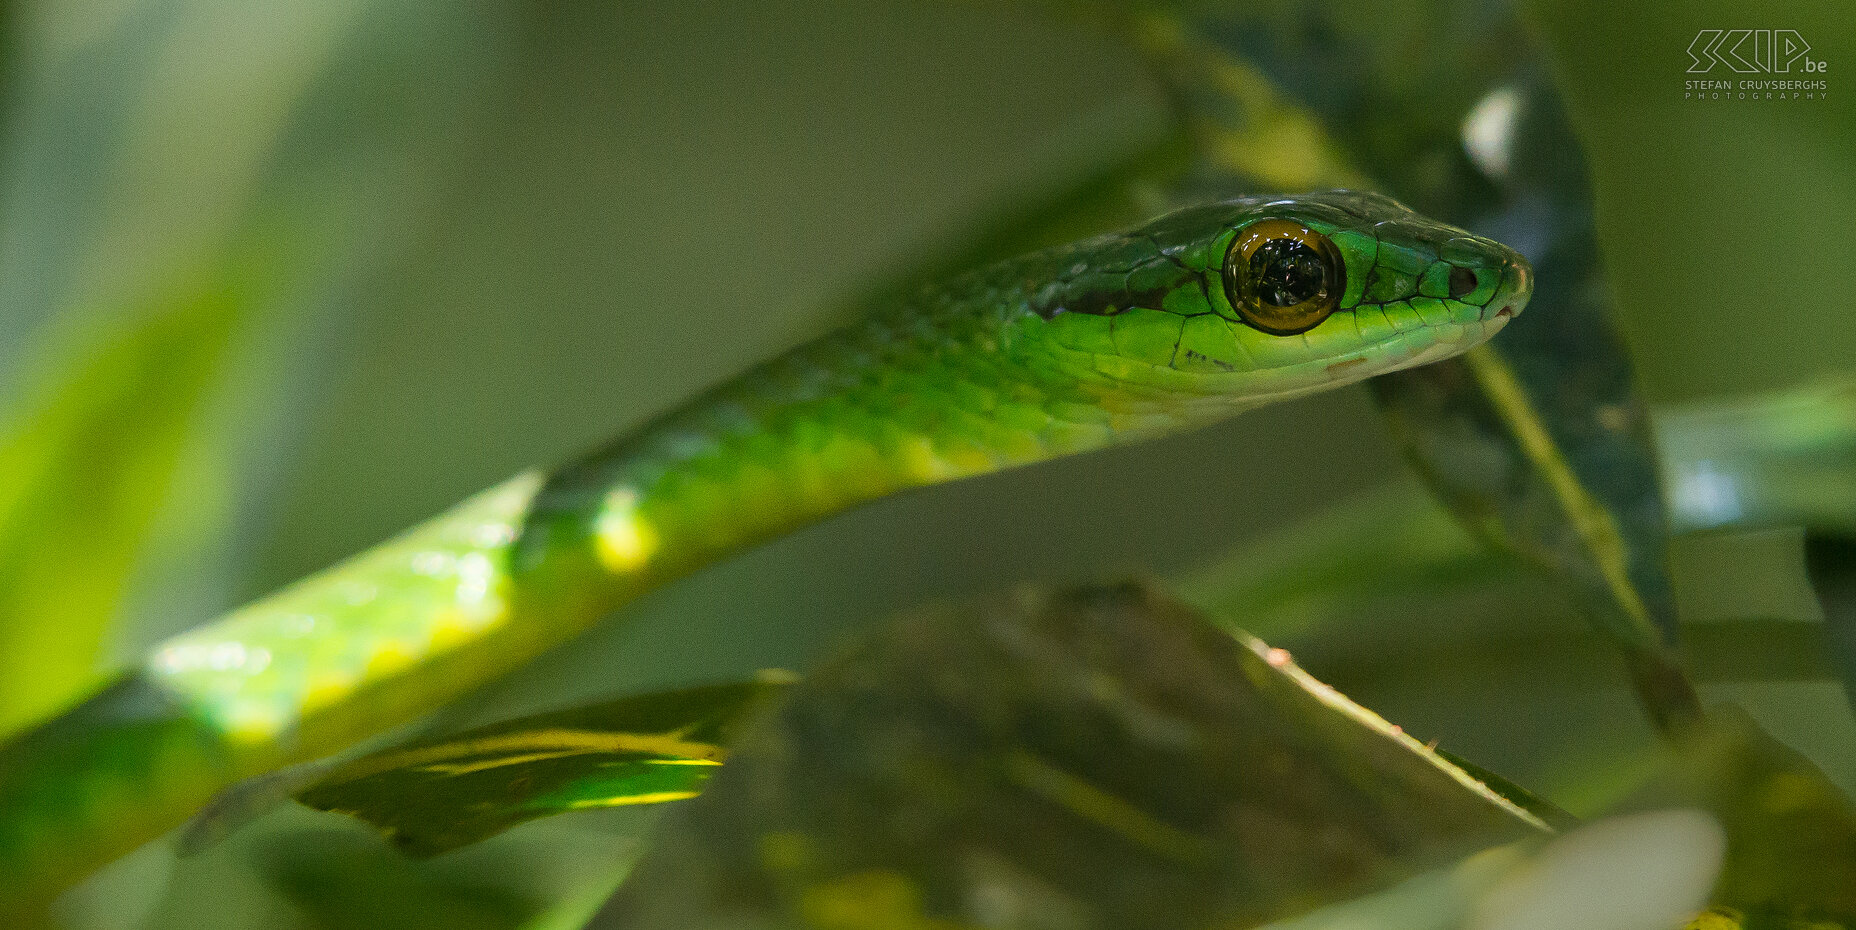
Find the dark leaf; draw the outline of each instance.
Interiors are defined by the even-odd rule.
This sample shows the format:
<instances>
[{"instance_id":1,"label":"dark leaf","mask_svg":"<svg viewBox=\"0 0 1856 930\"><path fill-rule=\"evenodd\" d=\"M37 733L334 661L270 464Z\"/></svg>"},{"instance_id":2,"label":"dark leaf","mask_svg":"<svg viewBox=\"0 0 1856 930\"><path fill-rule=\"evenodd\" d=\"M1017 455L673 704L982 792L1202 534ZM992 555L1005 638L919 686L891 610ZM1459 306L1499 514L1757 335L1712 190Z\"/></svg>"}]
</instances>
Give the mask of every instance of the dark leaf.
<instances>
[{"instance_id":1,"label":"dark leaf","mask_svg":"<svg viewBox=\"0 0 1856 930\"><path fill-rule=\"evenodd\" d=\"M1847 699L1856 707L1856 537L1824 534L1808 534L1806 538L1807 569L1823 610L1826 633L1825 640L1831 663L1842 680Z\"/></svg>"},{"instance_id":2,"label":"dark leaf","mask_svg":"<svg viewBox=\"0 0 1856 930\"><path fill-rule=\"evenodd\" d=\"M1646 409L1637 391L1627 351L1613 322L1612 303L1600 264L1583 175L1566 167L1580 162L1569 128L1545 84L1532 82L1517 94L1510 199L1475 227L1519 246L1533 260L1537 275L1533 302L1500 336L1462 360L1375 380L1375 392L1393 420L1395 434L1429 482L1468 524L1498 542L1574 582L1599 622L1633 647L1649 650L1674 637L1674 610L1665 566L1667 530Z\"/></svg>"},{"instance_id":3,"label":"dark leaf","mask_svg":"<svg viewBox=\"0 0 1856 930\"><path fill-rule=\"evenodd\" d=\"M1598 255L1583 157L1530 39L1510 11L1420 3L1421 14L1374 16L1353 7L1261 5L1199 11L1197 18L1146 17L1135 34L1200 145L1201 166L1235 186L1296 187L1370 184L1427 212L1515 245L1534 262L1538 279L1533 305L1496 340L1466 357L1375 379L1372 383L1400 443L1438 495L1466 524L1572 582L1596 621L1625 644L1639 691L1658 720L1691 719L1698 703L1665 646L1674 641L1675 617L1665 563L1667 532L1647 419L1612 312ZM1465 123L1476 123L1481 143L1465 146Z\"/></svg>"},{"instance_id":4,"label":"dark leaf","mask_svg":"<svg viewBox=\"0 0 1856 930\"><path fill-rule=\"evenodd\" d=\"M1532 311L1523 314L1498 339L1463 359L1374 380L1373 385L1402 445L1440 497L1474 530L1571 581L1602 626L1636 649L1657 649L1664 638L1673 639L1674 611L1665 565L1667 531L1644 408L1635 392L1626 355L1607 319L1605 303L1593 296L1597 281L1574 261L1554 261L1552 252L1538 259L1539 279Z\"/></svg>"},{"instance_id":5,"label":"dark leaf","mask_svg":"<svg viewBox=\"0 0 1856 930\"><path fill-rule=\"evenodd\" d=\"M1013 926L1060 928L1246 926L1364 892L1471 850L1544 831L1541 824L1376 716L1308 677L1281 652L1248 637L1234 639L1191 609L1130 584L1055 597L1027 593L977 609L929 612L886 626L806 680L748 736L703 797L672 812L632 878L593 926L634 929L699 926L827 928Z\"/></svg>"}]
</instances>

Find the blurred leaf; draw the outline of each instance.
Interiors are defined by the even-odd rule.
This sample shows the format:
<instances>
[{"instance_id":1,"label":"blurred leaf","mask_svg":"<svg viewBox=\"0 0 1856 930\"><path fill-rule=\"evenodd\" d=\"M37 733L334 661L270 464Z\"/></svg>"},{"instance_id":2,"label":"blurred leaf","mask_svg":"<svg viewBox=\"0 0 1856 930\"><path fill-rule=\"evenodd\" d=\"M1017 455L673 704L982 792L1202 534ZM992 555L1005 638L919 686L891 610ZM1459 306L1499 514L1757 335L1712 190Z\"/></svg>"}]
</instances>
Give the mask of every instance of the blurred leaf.
<instances>
[{"instance_id":1,"label":"blurred leaf","mask_svg":"<svg viewBox=\"0 0 1856 930\"><path fill-rule=\"evenodd\" d=\"M1726 862L1714 896L1715 903L1761 920L1856 922L1856 806L1807 759L1767 735L1744 711L1725 705L1710 709L1707 723L1669 749L1661 772L1624 806L1633 810L1684 804L1710 811L1724 828L1728 839Z\"/></svg>"},{"instance_id":2,"label":"blurred leaf","mask_svg":"<svg viewBox=\"0 0 1856 930\"><path fill-rule=\"evenodd\" d=\"M623 872L609 881L598 883L572 895L564 896L523 925L522 930L581 930L596 914L606 899L610 897L623 879Z\"/></svg>"},{"instance_id":3,"label":"blurred leaf","mask_svg":"<svg viewBox=\"0 0 1856 930\"><path fill-rule=\"evenodd\" d=\"M922 256L887 275L880 275L844 305L844 314L865 313L871 307L895 303L922 287L971 268L1144 221L1177 205L1176 188L1191 166L1191 153L1183 137L1173 137L1062 190L1044 196L1013 199L973 225L973 229L939 250L926 250Z\"/></svg>"},{"instance_id":4,"label":"blurred leaf","mask_svg":"<svg viewBox=\"0 0 1856 930\"><path fill-rule=\"evenodd\" d=\"M1429 616L1494 619L1511 615L1516 587L1526 583L1528 576L1481 545L1429 497L1412 485L1337 502L1283 529L1249 541L1180 581L1183 594L1215 616L1241 616L1252 632L1273 638L1296 637L1345 625L1363 617L1397 637L1422 634L1424 625L1399 621ZM1524 605L1556 610L1562 605L1535 598ZM1469 609L1438 610L1443 601Z\"/></svg>"},{"instance_id":5,"label":"blurred leaf","mask_svg":"<svg viewBox=\"0 0 1856 930\"><path fill-rule=\"evenodd\" d=\"M1364 185L1392 194L1428 214L1459 222L1484 214L1498 193L1493 182L1472 165L1458 137L1463 115L1487 94L1529 67L1534 55L1528 34L1504 3L1439 0L1372 0L1346 3L1186 3L1171 22L1179 37L1166 38L1167 26L1152 27L1142 41L1187 120L1218 126L1200 155L1208 167L1270 189ZM1256 146L1255 155L1238 157L1245 145ZM1281 165L1281 170L1259 170L1258 165Z\"/></svg>"},{"instance_id":6,"label":"blurred leaf","mask_svg":"<svg viewBox=\"0 0 1856 930\"><path fill-rule=\"evenodd\" d=\"M1671 519L1679 527L1692 530L1800 525L1819 533L1856 537L1856 380L1843 380L1730 400L1660 409L1655 412L1656 433L1664 458Z\"/></svg>"},{"instance_id":7,"label":"blurred leaf","mask_svg":"<svg viewBox=\"0 0 1856 930\"><path fill-rule=\"evenodd\" d=\"M1588 687L1606 675L1615 651L1609 640L1582 623L1577 606L1553 581L1477 544L1428 496L1410 486L1337 503L1285 528L1261 536L1177 582L1188 599L1214 616L1241 616L1254 632L1294 647L1305 664L1351 689L1369 690L1417 676ZM1836 675L1826 657L1826 625L1808 620L1747 616L1714 618L1684 624L1685 655L1698 681L1722 682L1825 680Z\"/></svg>"},{"instance_id":8,"label":"blurred leaf","mask_svg":"<svg viewBox=\"0 0 1856 930\"><path fill-rule=\"evenodd\" d=\"M1478 545L1433 504L1410 489L1401 487L1374 495L1356 497L1319 511L1289 528L1252 541L1182 580L1186 594L1215 614L1242 614L1252 629L1265 636L1293 635L1361 615L1493 617L1494 613L1559 614L1564 604L1536 587L1515 596L1523 577ZM1791 525L1806 527L1814 547L1834 544L1846 524L1856 527L1856 387L1856 383L1812 387L1741 398L1658 407L1651 416L1668 488L1669 521L1677 532L1750 531ZM1466 609L1438 610L1439 601L1453 601Z\"/></svg>"},{"instance_id":9,"label":"blurred leaf","mask_svg":"<svg viewBox=\"0 0 1856 930\"><path fill-rule=\"evenodd\" d=\"M977 609L930 611L884 627L804 681L748 735L705 795L660 820L654 846L594 926L637 928L704 926L814 928L1004 926L1143 928L1247 925L1361 893L1479 847L1543 832L1543 826L1378 717L1308 677L1283 654L1247 637L1236 640L1190 609L1134 584L1050 597L1027 592Z\"/></svg>"},{"instance_id":10,"label":"blurred leaf","mask_svg":"<svg viewBox=\"0 0 1856 930\"><path fill-rule=\"evenodd\" d=\"M1786 918L1755 914L1749 915L1732 908L1714 907L1704 912L1685 926L1684 930L1848 930L1849 924L1822 920Z\"/></svg>"},{"instance_id":11,"label":"blurred leaf","mask_svg":"<svg viewBox=\"0 0 1856 930\"><path fill-rule=\"evenodd\" d=\"M374 753L340 765L295 793L309 807L355 816L380 828L403 852L426 857L482 840L523 822L567 811L679 800L697 795L726 754L723 744L743 713L784 685L771 679L752 683L717 685L638 696L515 720Z\"/></svg>"},{"instance_id":12,"label":"blurred leaf","mask_svg":"<svg viewBox=\"0 0 1856 930\"><path fill-rule=\"evenodd\" d=\"M1240 52L1195 29L1194 24L1173 14L1153 13L1138 18L1129 32L1148 60L1196 147L1199 170L1182 188L1182 196L1195 185L1208 188L1202 197L1271 190L1292 191L1323 187L1373 187L1349 153L1334 141L1321 122Z\"/></svg>"},{"instance_id":13,"label":"blurred leaf","mask_svg":"<svg viewBox=\"0 0 1856 930\"><path fill-rule=\"evenodd\" d=\"M1386 930L1562 930L1660 930L1699 910L1710 897L1716 904L1687 923L1687 930L1842 930L1853 925L1846 912L1856 845L1849 802L1803 759L1765 735L1737 708L1719 708L1709 725L1664 748L1645 785L1616 813L1562 834L1524 856L1512 847L1476 856L1454 869L1420 879L1427 892L1424 908L1399 907L1393 892L1341 905L1282 926L1280 930L1325 930L1368 926Z\"/></svg>"},{"instance_id":14,"label":"blurred leaf","mask_svg":"<svg viewBox=\"0 0 1856 930\"><path fill-rule=\"evenodd\" d=\"M193 426L228 357L227 350L252 297L241 283L223 278L174 295L121 330L105 333L68 363L53 370L0 440L0 664L9 670L0 679L0 736L58 707L101 677L100 646L120 606L155 518L173 490L170 485Z\"/></svg>"},{"instance_id":15,"label":"blurred leaf","mask_svg":"<svg viewBox=\"0 0 1856 930\"><path fill-rule=\"evenodd\" d=\"M1291 920L1268 925L1267 930L1646 930L1671 930L1700 910L1722 865L1724 838L1713 818L1694 809L1673 809L1604 818L1540 843L1519 844L1488 850L1380 893L1330 906ZM1738 924L1692 923L1689 930L1741 930ZM1823 925L1812 928L1799 923L1787 930L1837 930Z\"/></svg>"},{"instance_id":16,"label":"blurred leaf","mask_svg":"<svg viewBox=\"0 0 1856 930\"><path fill-rule=\"evenodd\" d=\"M1427 872L1382 891L1336 903L1288 919L1267 924L1264 930L1461 930L1478 896L1523 858L1524 852L1518 844L1479 852L1449 866Z\"/></svg>"},{"instance_id":17,"label":"blurred leaf","mask_svg":"<svg viewBox=\"0 0 1856 930\"><path fill-rule=\"evenodd\" d=\"M506 884L466 873L407 861L364 837L332 831L292 831L259 852L262 870L273 886L321 930L375 930L379 928L450 930L516 930L544 909L542 902L528 899Z\"/></svg>"},{"instance_id":18,"label":"blurred leaf","mask_svg":"<svg viewBox=\"0 0 1856 930\"><path fill-rule=\"evenodd\" d=\"M1668 930L1703 909L1722 864L1724 840L1720 826L1702 810L1674 809L1609 817L1558 837L1507 874L1482 896L1466 926L1468 930Z\"/></svg>"},{"instance_id":19,"label":"blurred leaf","mask_svg":"<svg viewBox=\"0 0 1856 930\"><path fill-rule=\"evenodd\" d=\"M223 842L238 830L293 799L298 792L319 780L338 764L331 758L290 765L243 780L217 792L189 818L177 833L174 843L176 854L184 858L198 855Z\"/></svg>"}]
</instances>

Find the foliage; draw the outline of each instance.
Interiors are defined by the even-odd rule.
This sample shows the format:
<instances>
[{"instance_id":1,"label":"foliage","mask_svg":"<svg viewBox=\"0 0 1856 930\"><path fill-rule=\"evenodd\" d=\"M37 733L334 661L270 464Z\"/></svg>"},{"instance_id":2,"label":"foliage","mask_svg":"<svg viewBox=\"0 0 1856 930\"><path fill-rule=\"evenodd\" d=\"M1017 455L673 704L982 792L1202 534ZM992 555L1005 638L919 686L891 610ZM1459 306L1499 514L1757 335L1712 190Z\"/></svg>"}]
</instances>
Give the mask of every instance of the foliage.
<instances>
[{"instance_id":1,"label":"foliage","mask_svg":"<svg viewBox=\"0 0 1856 930\"><path fill-rule=\"evenodd\" d=\"M1241 188L1365 184L1527 248L1542 272L1536 307L1485 354L1375 385L1396 441L1455 519L1394 472L1368 417L1336 400L1201 438L906 501L826 527L645 605L641 632L604 633L498 693L458 706L417 738L284 774L245 795L355 813L430 862L408 862L337 819L280 811L178 865L149 849L63 902L70 927L581 926L642 855L603 921L644 913L818 926L1117 925L1505 927L1661 920L1712 903L1694 928L1851 925L1853 717L1831 682L1856 693L1856 419L1850 416L1848 307L1851 111L1678 102L1681 48L1733 6L1603 10L1577 0L1537 0L1523 19L1499 4L1386 0L1367 5L1061 3L1062 19L1014 9L735 10L697 30L667 11L442 4L409 11L357 0L260 12L204 3L55 4L6 15L5 208L0 218L0 612L0 734L47 713L88 688L111 656L349 551L530 460L563 454L819 326L852 290L880 296L979 259L1121 223L1175 202ZM1140 587L978 602L872 628L822 666L813 655L834 628L873 622L892 606L1022 579L1098 576L1134 562L1164 571L1196 608ZM1210 622L1255 630L1364 703L1450 745L1435 755L1252 640L1211 633ZM1501 171L1463 145L1462 124L1495 103L1516 118ZM1843 12L1793 3L1784 13L1834 63L1852 49ZM677 688L778 663L819 670L801 684ZM1563 836L1447 861L1533 828L1474 780L1547 819ZM1669 745L1654 749L1616 688L1619 650ZM1603 877L1665 912L1606 911ZM652 830L638 803L692 794ZM1739 555L1781 536L1778 556L1746 568ZM656 101L627 96L683 63Z\"/></svg>"}]
</instances>

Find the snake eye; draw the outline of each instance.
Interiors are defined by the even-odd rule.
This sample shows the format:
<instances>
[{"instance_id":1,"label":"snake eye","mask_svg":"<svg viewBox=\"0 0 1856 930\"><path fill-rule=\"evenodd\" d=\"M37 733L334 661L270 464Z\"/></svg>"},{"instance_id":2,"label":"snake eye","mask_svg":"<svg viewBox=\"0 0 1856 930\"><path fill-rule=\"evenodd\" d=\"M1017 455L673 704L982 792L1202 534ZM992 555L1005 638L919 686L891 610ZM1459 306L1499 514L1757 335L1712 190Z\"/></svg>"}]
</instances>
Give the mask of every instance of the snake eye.
<instances>
[{"instance_id":1,"label":"snake eye","mask_svg":"<svg viewBox=\"0 0 1856 930\"><path fill-rule=\"evenodd\" d=\"M1274 335L1292 335L1310 330L1333 313L1343 292L1344 266L1333 244L1325 236L1289 220L1274 218L1259 221L1241 231L1231 246L1224 267L1224 282L1230 303L1247 324Z\"/></svg>"}]
</instances>

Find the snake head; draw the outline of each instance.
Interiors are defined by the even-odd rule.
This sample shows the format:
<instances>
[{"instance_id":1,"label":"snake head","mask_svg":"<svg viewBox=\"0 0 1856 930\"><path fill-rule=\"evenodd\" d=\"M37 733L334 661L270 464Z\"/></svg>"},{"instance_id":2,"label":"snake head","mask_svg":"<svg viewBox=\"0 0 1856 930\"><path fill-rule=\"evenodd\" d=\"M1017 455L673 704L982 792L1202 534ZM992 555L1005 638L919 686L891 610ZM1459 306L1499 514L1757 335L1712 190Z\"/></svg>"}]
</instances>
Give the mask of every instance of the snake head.
<instances>
[{"instance_id":1,"label":"snake head","mask_svg":"<svg viewBox=\"0 0 1856 930\"><path fill-rule=\"evenodd\" d=\"M1138 230L1077 244L1061 255L1067 264L1029 296L1028 304L1059 346L1089 355L1089 367L1112 382L1147 381L1178 391L1234 399L1247 405L1304 393L1456 355L1490 338L1527 305L1533 275L1524 257L1503 244L1427 218L1382 195L1346 190L1290 196L1243 198L1195 207L1161 217Z\"/></svg>"}]
</instances>

